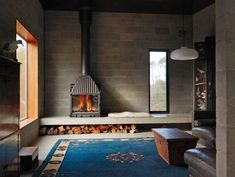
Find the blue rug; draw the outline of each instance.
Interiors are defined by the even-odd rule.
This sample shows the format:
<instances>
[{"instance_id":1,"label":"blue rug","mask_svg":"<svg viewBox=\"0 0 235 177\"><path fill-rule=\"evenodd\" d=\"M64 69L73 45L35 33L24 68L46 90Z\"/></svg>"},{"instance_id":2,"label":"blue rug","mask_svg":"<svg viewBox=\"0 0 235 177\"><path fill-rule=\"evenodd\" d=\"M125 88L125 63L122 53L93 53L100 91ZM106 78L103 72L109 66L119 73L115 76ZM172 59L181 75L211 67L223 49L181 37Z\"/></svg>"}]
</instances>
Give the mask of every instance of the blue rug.
<instances>
[{"instance_id":1,"label":"blue rug","mask_svg":"<svg viewBox=\"0 0 235 177\"><path fill-rule=\"evenodd\" d=\"M59 140L54 146L46 159L33 176L34 177L54 177L52 176L61 177L131 177L187 177L188 175L186 167L169 165L158 155L154 141L151 139L125 139L115 140L110 139L106 140L89 140L85 141L73 140Z\"/></svg>"}]
</instances>

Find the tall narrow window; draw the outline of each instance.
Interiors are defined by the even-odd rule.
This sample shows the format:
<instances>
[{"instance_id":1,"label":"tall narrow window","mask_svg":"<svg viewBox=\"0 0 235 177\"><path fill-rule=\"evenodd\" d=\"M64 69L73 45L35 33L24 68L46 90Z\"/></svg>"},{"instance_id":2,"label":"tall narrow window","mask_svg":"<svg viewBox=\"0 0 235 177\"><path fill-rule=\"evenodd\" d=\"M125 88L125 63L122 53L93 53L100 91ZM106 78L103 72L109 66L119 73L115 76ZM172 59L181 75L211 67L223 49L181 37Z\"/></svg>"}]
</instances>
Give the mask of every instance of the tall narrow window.
<instances>
[{"instance_id":1,"label":"tall narrow window","mask_svg":"<svg viewBox=\"0 0 235 177\"><path fill-rule=\"evenodd\" d=\"M150 100L149 109L150 113L159 112L167 112L169 111L168 100L168 87L167 82L168 84L167 77L167 72L168 51L166 50L150 50L149 57L149 65L150 63L149 69L150 67L149 74L149 80L150 86L149 95L150 97L149 102Z\"/></svg>"},{"instance_id":2,"label":"tall narrow window","mask_svg":"<svg viewBox=\"0 0 235 177\"><path fill-rule=\"evenodd\" d=\"M20 70L20 119L22 120L27 118L32 119L37 119L38 117L38 42L36 38L17 20L16 23L16 40L21 40L23 43L23 45L19 45L17 50L16 53L18 61L21 63Z\"/></svg>"},{"instance_id":3,"label":"tall narrow window","mask_svg":"<svg viewBox=\"0 0 235 177\"><path fill-rule=\"evenodd\" d=\"M28 117L27 112L28 96L27 92L28 82L28 63L27 46L27 41L17 34L16 36L16 40L21 40L23 43L23 45L19 45L16 53L18 61L21 63L20 68L20 120L22 120Z\"/></svg>"}]
</instances>

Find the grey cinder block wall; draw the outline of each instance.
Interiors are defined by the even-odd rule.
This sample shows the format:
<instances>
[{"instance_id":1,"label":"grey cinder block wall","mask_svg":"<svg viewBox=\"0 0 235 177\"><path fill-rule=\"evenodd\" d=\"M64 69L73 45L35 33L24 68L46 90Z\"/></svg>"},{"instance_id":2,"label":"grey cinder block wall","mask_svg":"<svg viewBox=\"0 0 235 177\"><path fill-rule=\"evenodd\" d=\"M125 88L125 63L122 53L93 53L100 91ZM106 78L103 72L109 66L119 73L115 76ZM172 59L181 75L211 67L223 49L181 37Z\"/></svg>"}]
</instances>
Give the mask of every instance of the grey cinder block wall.
<instances>
[{"instance_id":1,"label":"grey cinder block wall","mask_svg":"<svg viewBox=\"0 0 235 177\"><path fill-rule=\"evenodd\" d=\"M91 75L102 90L102 113L104 115L110 112L131 111L143 111L148 112L148 106L149 102L148 97L148 61L149 59L148 52L150 48L159 49L167 49L172 50L182 45L182 39L177 35L179 26L182 25L182 16L178 15L143 14L127 13L93 13L93 19L91 29ZM70 97L69 92L70 84L75 82L81 74L80 43L80 33L79 12L55 11L45 11L45 116L68 116L70 112ZM170 61L169 63L170 113L191 113L193 108L192 89L193 66L192 61ZM186 16L185 25L187 32L186 43L192 47L192 16Z\"/></svg>"},{"instance_id":2,"label":"grey cinder block wall","mask_svg":"<svg viewBox=\"0 0 235 177\"><path fill-rule=\"evenodd\" d=\"M0 19L0 47L7 42L14 41L16 38L16 19L20 21L34 36L38 40L39 48L39 52L38 50L39 56L39 116L43 116L44 107L43 102L44 104L44 67L43 69L44 63L44 11L39 1L37 0L26 0L22 1L16 0L9 0L5 1L1 0L0 3L1 12ZM39 130L39 121L35 120L34 122L25 126L21 129L20 136L21 140L20 145L23 146L28 146L37 139Z\"/></svg>"},{"instance_id":3,"label":"grey cinder block wall","mask_svg":"<svg viewBox=\"0 0 235 177\"><path fill-rule=\"evenodd\" d=\"M235 0L217 0L216 3L216 116L217 114L216 123L216 145L217 153L216 158L220 160L216 160L216 177L233 177L235 173L234 163L235 161L235 137L234 139L235 131L235 96L234 92L235 86L235 28L235 19L234 21L235 13Z\"/></svg>"},{"instance_id":4,"label":"grey cinder block wall","mask_svg":"<svg viewBox=\"0 0 235 177\"><path fill-rule=\"evenodd\" d=\"M203 9L195 14L193 16L193 41L196 42L200 42L205 40L205 37L210 36L215 36L215 4L213 4L207 7L208 8Z\"/></svg>"}]
</instances>

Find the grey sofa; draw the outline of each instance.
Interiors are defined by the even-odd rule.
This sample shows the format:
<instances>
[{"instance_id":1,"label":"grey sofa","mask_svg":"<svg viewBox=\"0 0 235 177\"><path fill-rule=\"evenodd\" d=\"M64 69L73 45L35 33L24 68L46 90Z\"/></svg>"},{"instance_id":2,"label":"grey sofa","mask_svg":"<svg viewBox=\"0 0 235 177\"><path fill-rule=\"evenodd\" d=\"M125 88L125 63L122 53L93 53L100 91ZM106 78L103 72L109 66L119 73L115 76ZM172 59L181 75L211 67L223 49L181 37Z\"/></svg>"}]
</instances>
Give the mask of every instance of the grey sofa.
<instances>
[{"instance_id":1,"label":"grey sofa","mask_svg":"<svg viewBox=\"0 0 235 177\"><path fill-rule=\"evenodd\" d=\"M216 157L215 136L215 120L214 122L210 120L205 120L198 122L198 127L194 127L192 130L193 135L198 137L199 139L199 143L205 146L206 147L200 148L196 148L187 150L184 155L184 159L186 164L188 165L189 175L191 177L216 177Z\"/></svg>"}]
</instances>

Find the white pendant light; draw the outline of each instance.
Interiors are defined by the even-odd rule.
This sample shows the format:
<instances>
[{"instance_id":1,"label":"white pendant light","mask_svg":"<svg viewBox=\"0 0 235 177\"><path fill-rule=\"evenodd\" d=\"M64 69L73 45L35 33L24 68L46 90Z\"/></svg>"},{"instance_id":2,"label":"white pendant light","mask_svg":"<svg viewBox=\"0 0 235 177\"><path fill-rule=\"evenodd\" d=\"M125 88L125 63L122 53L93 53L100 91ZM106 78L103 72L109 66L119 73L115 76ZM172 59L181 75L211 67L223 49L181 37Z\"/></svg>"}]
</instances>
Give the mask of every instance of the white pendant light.
<instances>
[{"instance_id":1,"label":"white pendant light","mask_svg":"<svg viewBox=\"0 0 235 177\"><path fill-rule=\"evenodd\" d=\"M197 59L199 55L197 50L193 49L194 48L189 48L185 46L183 46L179 48L172 51L170 55L170 58L174 60L192 60ZM182 12L183 16L182 14L182 19L183 25L178 30L178 35L183 38L184 43L185 45L185 38L186 32L184 28L184 6L183 6L182 10L183 10ZM184 4L184 0L182 0L182 5L185 5Z\"/></svg>"},{"instance_id":2,"label":"white pendant light","mask_svg":"<svg viewBox=\"0 0 235 177\"><path fill-rule=\"evenodd\" d=\"M174 60L193 60L198 58L198 52L194 49L186 47L181 47L181 48L173 50L170 55L170 58Z\"/></svg>"}]
</instances>

